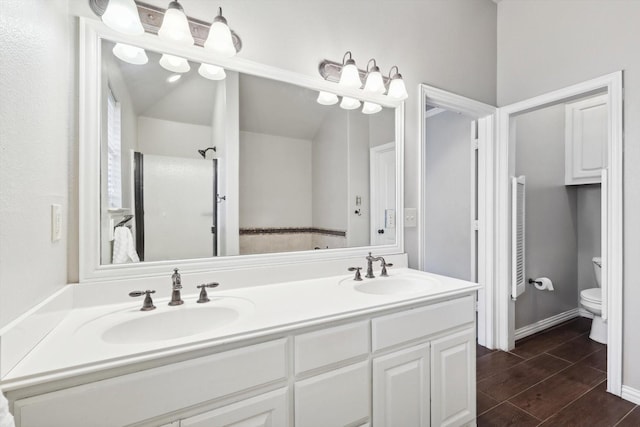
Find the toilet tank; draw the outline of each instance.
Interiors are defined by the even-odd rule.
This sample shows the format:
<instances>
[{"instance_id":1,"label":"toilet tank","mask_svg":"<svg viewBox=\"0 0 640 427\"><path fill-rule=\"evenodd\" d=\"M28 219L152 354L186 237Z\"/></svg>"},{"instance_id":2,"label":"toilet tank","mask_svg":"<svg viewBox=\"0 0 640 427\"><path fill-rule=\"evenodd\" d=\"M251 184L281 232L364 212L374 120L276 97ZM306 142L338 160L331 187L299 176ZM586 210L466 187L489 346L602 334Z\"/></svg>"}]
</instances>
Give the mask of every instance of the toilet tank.
<instances>
[{"instance_id":1,"label":"toilet tank","mask_svg":"<svg viewBox=\"0 0 640 427\"><path fill-rule=\"evenodd\" d=\"M601 266L602 264L601 257L596 257L592 258L592 260L593 265L596 279L597 286L601 288L601 274L602 270Z\"/></svg>"}]
</instances>

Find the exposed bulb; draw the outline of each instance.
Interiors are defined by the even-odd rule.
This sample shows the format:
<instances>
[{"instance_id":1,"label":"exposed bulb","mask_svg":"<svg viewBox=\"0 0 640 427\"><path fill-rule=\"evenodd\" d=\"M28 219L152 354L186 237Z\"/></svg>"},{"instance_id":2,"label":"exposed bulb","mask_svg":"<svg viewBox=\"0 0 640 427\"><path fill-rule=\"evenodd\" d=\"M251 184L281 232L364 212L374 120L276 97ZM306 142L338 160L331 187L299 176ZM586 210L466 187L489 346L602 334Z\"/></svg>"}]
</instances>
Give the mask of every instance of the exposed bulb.
<instances>
[{"instance_id":1,"label":"exposed bulb","mask_svg":"<svg viewBox=\"0 0 640 427\"><path fill-rule=\"evenodd\" d=\"M122 43L116 43L112 51L115 56L119 59L125 62L136 65L145 65L148 61L148 57L144 49L126 44Z\"/></svg>"}]
</instances>

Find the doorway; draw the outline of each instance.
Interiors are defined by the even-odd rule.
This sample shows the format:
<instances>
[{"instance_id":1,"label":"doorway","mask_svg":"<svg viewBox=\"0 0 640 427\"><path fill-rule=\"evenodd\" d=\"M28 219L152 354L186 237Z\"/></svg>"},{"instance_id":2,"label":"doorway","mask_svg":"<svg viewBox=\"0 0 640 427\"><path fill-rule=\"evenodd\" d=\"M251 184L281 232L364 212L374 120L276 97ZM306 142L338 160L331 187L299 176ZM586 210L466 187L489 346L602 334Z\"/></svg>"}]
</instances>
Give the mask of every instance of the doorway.
<instances>
[{"instance_id":1,"label":"doorway","mask_svg":"<svg viewBox=\"0 0 640 427\"><path fill-rule=\"evenodd\" d=\"M419 268L425 272L429 266L427 258L432 243L430 234L433 228L429 227L425 213L430 209L430 187L432 183L427 184L430 159L427 151L428 121L436 112L465 118L459 125L464 127L464 136L466 147L461 148L458 155L470 169L461 183L459 188L466 188L467 194L462 196L459 201L467 204L457 214L462 214L462 218L458 220L464 228L463 238L467 247L460 250L460 261L464 266L465 271L459 274L468 274L468 279L477 282L484 287L478 291L477 310L477 327L478 343L492 349L494 345L493 314L493 271L491 264L494 228L493 221L492 184L494 128L496 108L486 104L424 84L419 87L421 92L420 147L421 175L419 185L420 202L419 227ZM435 182L434 185L442 189L446 188L447 182Z\"/></svg>"},{"instance_id":2,"label":"doorway","mask_svg":"<svg viewBox=\"0 0 640 427\"><path fill-rule=\"evenodd\" d=\"M608 103L606 162L603 169L601 186L602 194L602 276L601 280L602 294L602 317L606 319L608 339L607 354L607 391L617 395L621 395L622 331L622 263L623 257L622 236L622 71L608 75L519 102L498 109L498 128L496 146L496 164L494 181L495 201L496 244L493 256L495 273L496 308L495 325L497 333L496 347L506 351L511 350L515 344L515 306L512 289L512 272L513 262L511 256L512 243L510 185L510 178L515 175L514 164L515 155L512 144L514 132L513 119L517 116L601 93L605 94Z\"/></svg>"}]
</instances>

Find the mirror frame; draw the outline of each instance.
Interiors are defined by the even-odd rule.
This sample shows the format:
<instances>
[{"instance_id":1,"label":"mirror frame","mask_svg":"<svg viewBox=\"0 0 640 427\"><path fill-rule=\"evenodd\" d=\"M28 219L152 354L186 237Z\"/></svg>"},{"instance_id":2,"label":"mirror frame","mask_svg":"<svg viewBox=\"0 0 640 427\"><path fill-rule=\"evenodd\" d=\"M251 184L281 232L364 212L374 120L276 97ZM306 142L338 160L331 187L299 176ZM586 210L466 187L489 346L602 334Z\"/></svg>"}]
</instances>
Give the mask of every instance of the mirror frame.
<instances>
[{"instance_id":1,"label":"mirror frame","mask_svg":"<svg viewBox=\"0 0 640 427\"><path fill-rule=\"evenodd\" d=\"M115 32L97 20L80 17L79 72L79 283L87 283L119 279L163 276L175 266L185 273L245 268L263 265L297 264L365 256L370 252L387 255L404 253L404 102L393 101L382 95L368 95L357 89L342 89L335 83L262 64L235 57L230 59L218 58L198 46L184 47L167 46L156 36L148 33L133 37ZM100 121L101 39L132 44L148 50L181 56L191 61L213 63L229 70L271 79L319 91L326 91L377 103L387 108L395 108L396 170L396 234L395 244L387 245L264 254L227 256L192 259L144 262L132 264L102 265L100 259Z\"/></svg>"}]
</instances>

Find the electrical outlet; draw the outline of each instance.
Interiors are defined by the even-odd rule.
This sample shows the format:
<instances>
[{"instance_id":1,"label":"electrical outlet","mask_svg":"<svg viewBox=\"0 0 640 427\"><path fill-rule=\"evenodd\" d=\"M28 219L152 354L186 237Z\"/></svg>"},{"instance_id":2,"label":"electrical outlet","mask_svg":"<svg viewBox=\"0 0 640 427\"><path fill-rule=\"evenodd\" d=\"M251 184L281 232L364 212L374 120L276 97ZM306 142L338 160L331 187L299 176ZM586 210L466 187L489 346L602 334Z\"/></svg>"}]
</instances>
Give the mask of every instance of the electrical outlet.
<instances>
[{"instance_id":1,"label":"electrical outlet","mask_svg":"<svg viewBox=\"0 0 640 427\"><path fill-rule=\"evenodd\" d=\"M51 204L51 241L54 242L61 240L62 234L62 220L61 205L57 204Z\"/></svg>"},{"instance_id":2,"label":"electrical outlet","mask_svg":"<svg viewBox=\"0 0 640 427\"><path fill-rule=\"evenodd\" d=\"M417 227L417 209L415 208L405 208L404 213L405 211L405 224L404 224L406 228L413 227Z\"/></svg>"}]
</instances>

